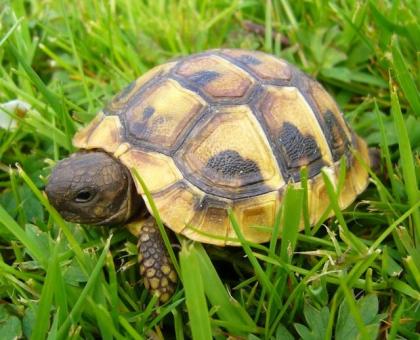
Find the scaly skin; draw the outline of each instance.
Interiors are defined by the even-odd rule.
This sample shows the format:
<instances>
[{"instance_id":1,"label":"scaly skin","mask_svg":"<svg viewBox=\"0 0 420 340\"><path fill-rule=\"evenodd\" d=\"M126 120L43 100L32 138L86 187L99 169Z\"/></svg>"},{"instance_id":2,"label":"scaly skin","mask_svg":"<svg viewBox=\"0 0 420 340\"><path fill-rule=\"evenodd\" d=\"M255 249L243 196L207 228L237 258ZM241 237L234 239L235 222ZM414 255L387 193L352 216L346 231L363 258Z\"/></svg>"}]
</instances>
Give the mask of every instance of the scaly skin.
<instances>
[{"instance_id":1,"label":"scaly skin","mask_svg":"<svg viewBox=\"0 0 420 340\"><path fill-rule=\"evenodd\" d=\"M140 273L144 279L144 285L151 293L157 295L161 302L166 302L172 295L176 287L177 275L166 250L155 220L151 217L145 221L140 230L138 245L138 258L140 266Z\"/></svg>"}]
</instances>

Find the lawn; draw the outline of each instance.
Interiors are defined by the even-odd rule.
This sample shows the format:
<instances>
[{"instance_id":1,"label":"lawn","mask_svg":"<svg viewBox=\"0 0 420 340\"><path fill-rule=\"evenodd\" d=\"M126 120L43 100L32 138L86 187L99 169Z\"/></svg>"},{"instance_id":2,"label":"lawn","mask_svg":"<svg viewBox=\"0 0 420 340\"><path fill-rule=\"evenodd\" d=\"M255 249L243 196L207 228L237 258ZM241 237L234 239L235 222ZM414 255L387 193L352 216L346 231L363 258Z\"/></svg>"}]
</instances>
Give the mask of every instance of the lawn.
<instances>
[{"instance_id":1,"label":"lawn","mask_svg":"<svg viewBox=\"0 0 420 340\"><path fill-rule=\"evenodd\" d=\"M386 1L194 0L91 0L2 0L0 6L0 106L17 99L28 104L29 110L0 110L0 334L2 339L28 338L41 339L151 338L156 339L224 339L231 336L247 339L417 339L420 331L420 131L419 57L420 45L419 0ZM179 56L218 47L233 47L265 51L286 59L319 80L336 99L353 129L372 146L380 149L381 168L371 174L371 184L345 212L337 210L335 187L330 185L331 208L336 214L297 234L297 216L306 216L305 186L288 191L274 228L286 228L281 240L259 245L242 242L242 248L223 248L204 246L179 237L179 245L174 248L181 280L173 297L166 304L160 304L143 287L137 263L136 238L125 228L94 228L65 222L49 204L43 190L54 164L74 151L71 141L74 133L92 119L111 98L133 80L154 66ZM232 215L231 222L241 240L240 227Z\"/></svg>"}]
</instances>

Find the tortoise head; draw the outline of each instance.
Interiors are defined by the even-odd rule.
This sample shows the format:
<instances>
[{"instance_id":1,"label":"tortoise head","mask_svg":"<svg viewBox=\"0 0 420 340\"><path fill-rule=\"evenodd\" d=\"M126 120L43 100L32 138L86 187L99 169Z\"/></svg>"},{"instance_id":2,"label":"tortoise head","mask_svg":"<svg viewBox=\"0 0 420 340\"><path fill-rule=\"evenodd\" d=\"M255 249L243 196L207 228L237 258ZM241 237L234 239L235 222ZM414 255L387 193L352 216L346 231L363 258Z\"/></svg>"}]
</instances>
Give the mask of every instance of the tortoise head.
<instances>
[{"instance_id":1,"label":"tortoise head","mask_svg":"<svg viewBox=\"0 0 420 340\"><path fill-rule=\"evenodd\" d=\"M111 225L127 221L139 207L142 201L137 192L129 170L117 160L106 153L101 151L93 151L89 152L79 152L59 162L53 170L45 190L50 202L65 219L72 222L87 224Z\"/></svg>"}]
</instances>

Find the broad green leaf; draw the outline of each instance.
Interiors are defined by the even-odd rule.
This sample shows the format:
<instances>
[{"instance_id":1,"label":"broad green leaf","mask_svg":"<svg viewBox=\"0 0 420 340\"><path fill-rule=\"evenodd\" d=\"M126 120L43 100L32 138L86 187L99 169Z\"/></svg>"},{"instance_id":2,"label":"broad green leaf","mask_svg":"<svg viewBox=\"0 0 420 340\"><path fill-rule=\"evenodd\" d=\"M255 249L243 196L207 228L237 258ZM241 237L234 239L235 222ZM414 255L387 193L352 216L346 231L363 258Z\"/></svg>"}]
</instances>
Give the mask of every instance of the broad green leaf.
<instances>
[{"instance_id":1,"label":"broad green leaf","mask_svg":"<svg viewBox=\"0 0 420 340\"><path fill-rule=\"evenodd\" d=\"M325 338L329 317L329 311L328 307L323 307L320 311L316 308L308 303L305 303L303 310L304 315L307 326L300 324L294 324L296 330L302 338L304 340L311 340L309 339L317 340L321 340Z\"/></svg>"},{"instance_id":2,"label":"broad green leaf","mask_svg":"<svg viewBox=\"0 0 420 340\"><path fill-rule=\"evenodd\" d=\"M22 327L20 319L16 316L10 313L7 309L7 305L0 305L0 329L1 339L8 340L13 340L22 337Z\"/></svg>"},{"instance_id":3,"label":"broad green leaf","mask_svg":"<svg viewBox=\"0 0 420 340\"><path fill-rule=\"evenodd\" d=\"M46 257L48 258L50 254L49 237L49 235L41 230L35 225L31 224L26 224L25 229L25 231L31 241L40 249L42 249Z\"/></svg>"},{"instance_id":4,"label":"broad green leaf","mask_svg":"<svg viewBox=\"0 0 420 340\"><path fill-rule=\"evenodd\" d=\"M283 324L279 324L275 334L275 339L278 340L294 340L294 338L292 335L286 328Z\"/></svg>"},{"instance_id":5,"label":"broad green leaf","mask_svg":"<svg viewBox=\"0 0 420 340\"><path fill-rule=\"evenodd\" d=\"M83 283L87 281L88 280L88 276L84 273L80 266L80 265L77 260L73 260L67 267L62 269L63 273L63 278L65 282L72 285L77 286L80 284L78 283Z\"/></svg>"},{"instance_id":6,"label":"broad green leaf","mask_svg":"<svg viewBox=\"0 0 420 340\"><path fill-rule=\"evenodd\" d=\"M359 299L356 304L367 330L370 339L376 339L378 334L380 323L384 315L378 313L378 300L377 296L372 294L373 295L368 295ZM360 335L356 323L347 303L344 299L340 306L337 322L335 334L337 340L354 339L358 338Z\"/></svg>"},{"instance_id":7,"label":"broad green leaf","mask_svg":"<svg viewBox=\"0 0 420 340\"><path fill-rule=\"evenodd\" d=\"M22 320L23 335L27 338L30 339L32 333L35 326L36 318L36 316L38 313L39 306L35 303L30 303L28 307L26 308L25 313Z\"/></svg>"}]
</instances>

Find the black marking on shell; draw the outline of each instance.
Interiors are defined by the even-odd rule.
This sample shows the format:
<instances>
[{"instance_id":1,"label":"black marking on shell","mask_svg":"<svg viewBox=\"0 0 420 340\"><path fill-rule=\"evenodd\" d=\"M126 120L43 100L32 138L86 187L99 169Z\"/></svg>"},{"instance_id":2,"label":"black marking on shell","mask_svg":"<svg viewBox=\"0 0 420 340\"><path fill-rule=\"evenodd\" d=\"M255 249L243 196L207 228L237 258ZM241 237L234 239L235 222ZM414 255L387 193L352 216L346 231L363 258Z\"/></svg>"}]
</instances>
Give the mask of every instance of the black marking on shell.
<instances>
[{"instance_id":1,"label":"black marking on shell","mask_svg":"<svg viewBox=\"0 0 420 340\"><path fill-rule=\"evenodd\" d=\"M161 152L168 155L169 151L163 150L158 146L147 143L141 140L135 135L130 132L130 128L133 128L133 122L129 122L126 116L127 108L133 107L137 105L144 95L154 86L158 86L164 82L168 77L168 75L159 73L149 80L136 91L132 96L129 101L126 105L125 109L117 112L112 112L109 114L117 114L123 124L125 133L123 134L126 140L132 145L141 147L147 150ZM147 133L147 119L140 122L135 122L137 125L136 129L141 129L138 131Z\"/></svg>"},{"instance_id":2,"label":"black marking on shell","mask_svg":"<svg viewBox=\"0 0 420 340\"><path fill-rule=\"evenodd\" d=\"M270 187L261 182L261 173L258 173L259 177L252 178L249 173L244 179L244 185L233 188L221 185L216 185L209 179L216 177L218 172L210 167L203 166L202 171L192 171L185 161L184 157L185 153L186 141L193 142L196 137L200 135L203 128L218 114L224 114L223 110L224 104L218 105L210 105L205 114L203 114L192 129L186 136L185 142L173 154L173 159L176 165L183 175L184 179L204 192L219 197L229 199L237 199L251 197L273 191L275 188ZM252 91L252 97L254 101L261 93L262 87L259 86ZM215 164L215 158L211 161L207 160L211 165ZM219 178L224 175L222 170ZM203 176L203 172L206 172L207 176Z\"/></svg>"},{"instance_id":3,"label":"black marking on shell","mask_svg":"<svg viewBox=\"0 0 420 340\"><path fill-rule=\"evenodd\" d=\"M208 103L212 103L213 101L211 97L207 95L204 91L200 86L189 79L189 78L181 76L177 74L176 75L176 70L179 68L180 64L177 64L174 69L168 76L168 78L172 79L179 83L182 87L191 91L195 93L202 98Z\"/></svg>"},{"instance_id":4,"label":"black marking on shell","mask_svg":"<svg viewBox=\"0 0 420 340\"><path fill-rule=\"evenodd\" d=\"M170 78L177 81L183 87L196 93L206 101L210 107L214 107L221 105L239 105L248 104L254 96L255 85L262 82L261 81L258 76L247 67L241 67L246 65L240 63L233 58L228 58L226 55L222 54L220 48L207 51L182 58L171 70L168 76ZM215 99L206 93L198 84L194 83L190 77L181 76L177 72L181 67L184 62L188 62L196 58L209 57L211 56L216 56L238 67L253 78L254 78L254 85L249 88L247 93L240 97L236 97L226 98L222 97ZM210 71L201 71L204 72L212 72Z\"/></svg>"},{"instance_id":5,"label":"black marking on shell","mask_svg":"<svg viewBox=\"0 0 420 340\"><path fill-rule=\"evenodd\" d=\"M137 138L138 140L145 139L149 136L152 128L148 126L148 119L144 119L140 121L131 122L130 127L130 133L134 134L134 138Z\"/></svg>"},{"instance_id":6,"label":"black marking on shell","mask_svg":"<svg viewBox=\"0 0 420 340\"><path fill-rule=\"evenodd\" d=\"M296 68L296 72L292 79L292 85L299 89L299 91L311 108L318 122L325 137L334 159L335 161L334 151L333 138L331 130L328 126L325 118L320 112L317 105L312 97L309 92L309 83L313 82L317 83L317 86L321 86L317 81L308 75L297 69ZM346 143L344 149L341 154L343 153L347 153L348 149L348 143ZM343 130L344 136L345 134Z\"/></svg>"},{"instance_id":7,"label":"black marking on shell","mask_svg":"<svg viewBox=\"0 0 420 340\"><path fill-rule=\"evenodd\" d=\"M262 63L259 59L251 55L247 54L244 54L239 57L236 58L238 61L247 65L258 65Z\"/></svg>"},{"instance_id":8,"label":"black marking on shell","mask_svg":"<svg viewBox=\"0 0 420 340\"><path fill-rule=\"evenodd\" d=\"M302 135L298 128L290 122L284 123L279 135L279 142L283 147L287 155L289 167L297 167L301 165L302 161L306 160L303 164L307 164L322 157L322 156L316 141L312 136L308 135Z\"/></svg>"},{"instance_id":9,"label":"black marking on shell","mask_svg":"<svg viewBox=\"0 0 420 340\"><path fill-rule=\"evenodd\" d=\"M330 135L331 140L330 142L332 149L333 160L338 161L344 154L349 142L345 133L342 127L339 123L334 113L328 110L324 114L325 123Z\"/></svg>"},{"instance_id":10,"label":"black marking on shell","mask_svg":"<svg viewBox=\"0 0 420 340\"><path fill-rule=\"evenodd\" d=\"M209 159L206 165L206 169L213 173L215 172L223 178L228 179L246 179L250 180L254 183L260 181L261 181L262 177L258 165L252 160L248 159L244 159L237 151L233 150L225 150L217 154Z\"/></svg>"},{"instance_id":11,"label":"black marking on shell","mask_svg":"<svg viewBox=\"0 0 420 340\"><path fill-rule=\"evenodd\" d=\"M172 157L183 144L188 137L191 131L200 120L204 117L210 114L211 108L205 106L195 119L195 122L186 128L184 129L183 133L179 136L174 144L170 148L163 147L147 141L137 137L137 135L142 134L146 139L149 135L158 124L160 124L163 117L156 119L152 127L147 125L148 120L146 119L141 121L128 123L126 118L124 115L123 118L124 126L128 126L135 131L134 135L127 127L126 132L127 130L126 138L132 146L139 147L144 150L158 152L168 156Z\"/></svg>"},{"instance_id":12,"label":"black marking on shell","mask_svg":"<svg viewBox=\"0 0 420 340\"><path fill-rule=\"evenodd\" d=\"M198 86L204 86L220 76L221 75L217 72L213 71L201 71L195 73L188 77L188 81L189 80Z\"/></svg>"},{"instance_id":13,"label":"black marking on shell","mask_svg":"<svg viewBox=\"0 0 420 340\"><path fill-rule=\"evenodd\" d=\"M155 108L150 106L148 106L144 109L143 113L143 117L146 119L149 119L154 113L155 112Z\"/></svg>"},{"instance_id":14,"label":"black marking on shell","mask_svg":"<svg viewBox=\"0 0 420 340\"><path fill-rule=\"evenodd\" d=\"M281 86L290 86L291 80L279 79L271 79L269 80L265 79L261 79L256 72L249 67L252 63L247 63L240 60L240 57L235 57L225 54L223 50L219 50L214 53L218 56L228 61L244 71L250 75L258 82L262 84ZM292 76L298 70L294 66L287 63L288 66L292 72ZM264 54L263 52L257 52L259 53Z\"/></svg>"},{"instance_id":15,"label":"black marking on shell","mask_svg":"<svg viewBox=\"0 0 420 340\"><path fill-rule=\"evenodd\" d=\"M252 96L254 86L252 86L248 89L248 93L246 95L239 97L234 97L228 98L220 97L216 99L207 94L202 88L202 87L195 83L190 80L189 78L181 76L175 73L176 69L170 74L170 78L178 82L182 87L191 91L195 93L201 97L210 106L215 107L221 105L238 105L247 104L249 101L249 97Z\"/></svg>"},{"instance_id":16,"label":"black marking on shell","mask_svg":"<svg viewBox=\"0 0 420 340\"><path fill-rule=\"evenodd\" d=\"M321 152L315 139L309 135L302 135L298 128L290 122L285 122L278 136L278 142L283 149L292 178L296 181L300 179L300 167L304 165L308 165L309 175L310 178L319 173L324 164Z\"/></svg>"},{"instance_id":17,"label":"black marking on shell","mask_svg":"<svg viewBox=\"0 0 420 340\"><path fill-rule=\"evenodd\" d=\"M255 95L249 105L254 115L258 121L266 136L269 141L270 147L275 157L280 170L281 174L286 182L289 176L288 168L283 158L281 150L274 135L271 134L269 129L261 112L259 109L259 105L261 100L264 96L265 91L262 85L258 85L256 88Z\"/></svg>"},{"instance_id":18,"label":"black marking on shell","mask_svg":"<svg viewBox=\"0 0 420 340\"><path fill-rule=\"evenodd\" d=\"M345 150L343 155L346 157L346 165L347 169L348 169L354 165L354 164L357 160L353 153L351 149L352 148L360 152L360 146L358 138L355 132L351 130L351 142L348 141L347 146Z\"/></svg>"}]
</instances>

